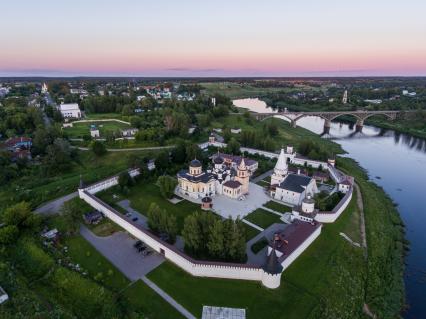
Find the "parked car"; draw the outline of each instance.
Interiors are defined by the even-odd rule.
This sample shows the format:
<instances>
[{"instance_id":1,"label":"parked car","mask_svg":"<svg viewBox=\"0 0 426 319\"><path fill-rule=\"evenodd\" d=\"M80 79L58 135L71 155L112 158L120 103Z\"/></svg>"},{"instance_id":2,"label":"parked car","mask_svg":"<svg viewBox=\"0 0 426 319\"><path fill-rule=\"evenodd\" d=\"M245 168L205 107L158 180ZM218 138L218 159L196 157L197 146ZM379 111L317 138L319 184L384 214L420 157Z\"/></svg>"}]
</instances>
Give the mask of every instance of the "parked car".
<instances>
[{"instance_id":1,"label":"parked car","mask_svg":"<svg viewBox=\"0 0 426 319\"><path fill-rule=\"evenodd\" d=\"M132 215L132 214L128 212L128 213L125 214L126 216L130 218Z\"/></svg>"},{"instance_id":2,"label":"parked car","mask_svg":"<svg viewBox=\"0 0 426 319\"><path fill-rule=\"evenodd\" d=\"M132 221L134 221L134 222L138 220L138 217L134 217L133 219L132 217Z\"/></svg>"},{"instance_id":3,"label":"parked car","mask_svg":"<svg viewBox=\"0 0 426 319\"><path fill-rule=\"evenodd\" d=\"M137 248L138 248L143 244L142 241L139 240L135 242L134 247Z\"/></svg>"}]
</instances>

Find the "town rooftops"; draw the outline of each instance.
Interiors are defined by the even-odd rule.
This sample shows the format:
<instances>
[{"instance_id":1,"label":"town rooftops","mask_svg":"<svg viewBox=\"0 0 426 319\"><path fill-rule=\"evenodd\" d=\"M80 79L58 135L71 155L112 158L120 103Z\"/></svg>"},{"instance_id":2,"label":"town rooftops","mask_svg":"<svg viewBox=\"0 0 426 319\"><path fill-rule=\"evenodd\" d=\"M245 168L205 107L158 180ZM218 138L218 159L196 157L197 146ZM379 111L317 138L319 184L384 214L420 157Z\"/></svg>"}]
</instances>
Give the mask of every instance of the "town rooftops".
<instances>
[{"instance_id":1,"label":"town rooftops","mask_svg":"<svg viewBox=\"0 0 426 319\"><path fill-rule=\"evenodd\" d=\"M32 139L28 137L13 137L15 138L10 138L5 142L5 146L8 147L15 147L16 145L23 144L27 144L31 143Z\"/></svg>"},{"instance_id":2,"label":"town rooftops","mask_svg":"<svg viewBox=\"0 0 426 319\"><path fill-rule=\"evenodd\" d=\"M296 219L293 223L284 228L283 231L277 233L272 240L276 240L269 245L273 248L275 243L275 249L283 254L279 258L280 263L292 253L307 239L323 224L316 222L309 223L297 220Z\"/></svg>"},{"instance_id":3,"label":"town rooftops","mask_svg":"<svg viewBox=\"0 0 426 319\"><path fill-rule=\"evenodd\" d=\"M223 186L235 189L236 188L240 187L241 185L242 184L238 181L230 180L226 182L223 185Z\"/></svg>"},{"instance_id":4,"label":"town rooftops","mask_svg":"<svg viewBox=\"0 0 426 319\"><path fill-rule=\"evenodd\" d=\"M279 186L279 188L291 191L297 193L302 193L305 189L305 187L309 184L312 179L310 177L302 175L290 174L289 174Z\"/></svg>"},{"instance_id":5,"label":"town rooftops","mask_svg":"<svg viewBox=\"0 0 426 319\"><path fill-rule=\"evenodd\" d=\"M235 163L237 166L240 165L241 161L242 161L243 157L239 156L231 155L223 153L218 153L220 154L216 155L221 157L226 161ZM257 161L248 158L244 158L244 161L247 166L251 166L257 163Z\"/></svg>"}]
</instances>

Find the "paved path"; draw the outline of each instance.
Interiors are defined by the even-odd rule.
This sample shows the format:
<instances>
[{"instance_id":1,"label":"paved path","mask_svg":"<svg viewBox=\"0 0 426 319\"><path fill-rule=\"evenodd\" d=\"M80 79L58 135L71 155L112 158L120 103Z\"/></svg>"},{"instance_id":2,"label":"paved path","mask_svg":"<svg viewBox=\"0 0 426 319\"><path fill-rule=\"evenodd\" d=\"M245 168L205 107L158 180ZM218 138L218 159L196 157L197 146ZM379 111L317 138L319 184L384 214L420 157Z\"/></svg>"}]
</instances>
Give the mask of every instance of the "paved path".
<instances>
[{"instance_id":1,"label":"paved path","mask_svg":"<svg viewBox=\"0 0 426 319\"><path fill-rule=\"evenodd\" d=\"M35 212L39 214L46 214L46 215L59 213L62 206L65 202L74 198L78 196L78 192L73 192L73 193L66 195L51 201L42 205L35 209Z\"/></svg>"},{"instance_id":2,"label":"paved path","mask_svg":"<svg viewBox=\"0 0 426 319\"><path fill-rule=\"evenodd\" d=\"M148 273L160 265L165 259L163 256L155 252L148 256L144 256L136 250L133 246L136 241L127 232L117 232L110 236L104 237L99 237L94 234L85 226L81 226L80 231L81 235L88 241L106 258L124 274L128 278L133 281L144 277Z\"/></svg>"},{"instance_id":3,"label":"paved path","mask_svg":"<svg viewBox=\"0 0 426 319\"><path fill-rule=\"evenodd\" d=\"M251 182L256 183L259 181L263 180L264 179L272 174L274 170L272 169L252 179Z\"/></svg>"},{"instance_id":4,"label":"paved path","mask_svg":"<svg viewBox=\"0 0 426 319\"><path fill-rule=\"evenodd\" d=\"M175 301L172 297L165 292L153 282L146 277L142 277L142 281L146 284L165 300L185 317L189 319L196 319L196 317L194 316L187 310L181 305Z\"/></svg>"},{"instance_id":5,"label":"paved path","mask_svg":"<svg viewBox=\"0 0 426 319\"><path fill-rule=\"evenodd\" d=\"M364 256L367 260L368 254L367 243L366 234L365 223L365 219L363 201L362 194L358 185L359 184L354 184L357 194L357 204L360 215L360 222L361 242L362 246L364 249Z\"/></svg>"},{"instance_id":6,"label":"paved path","mask_svg":"<svg viewBox=\"0 0 426 319\"><path fill-rule=\"evenodd\" d=\"M284 214L271 209L267 207L264 206L260 208L269 212L279 216L282 217L284 216Z\"/></svg>"},{"instance_id":7,"label":"paved path","mask_svg":"<svg viewBox=\"0 0 426 319\"><path fill-rule=\"evenodd\" d=\"M169 145L167 146L149 147L128 148L123 148L117 149L111 148L107 148L108 151L115 152L120 152L137 151L152 150L156 150L171 149L176 147L173 145ZM88 151L91 150L87 147L74 147L77 149L84 151Z\"/></svg>"},{"instance_id":8,"label":"paved path","mask_svg":"<svg viewBox=\"0 0 426 319\"><path fill-rule=\"evenodd\" d=\"M245 219L242 219L242 223L243 222L252 227L262 232L264 229L257 225Z\"/></svg>"}]
</instances>

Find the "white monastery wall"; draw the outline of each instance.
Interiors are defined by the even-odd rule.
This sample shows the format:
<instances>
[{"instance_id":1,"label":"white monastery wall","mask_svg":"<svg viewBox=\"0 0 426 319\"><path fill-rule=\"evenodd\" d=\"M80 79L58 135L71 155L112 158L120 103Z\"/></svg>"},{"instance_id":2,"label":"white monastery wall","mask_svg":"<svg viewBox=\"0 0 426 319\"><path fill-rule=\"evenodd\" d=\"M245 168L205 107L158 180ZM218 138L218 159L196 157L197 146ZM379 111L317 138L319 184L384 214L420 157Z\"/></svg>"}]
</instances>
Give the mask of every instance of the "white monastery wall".
<instances>
[{"instance_id":1,"label":"white monastery wall","mask_svg":"<svg viewBox=\"0 0 426 319\"><path fill-rule=\"evenodd\" d=\"M116 185L118 185L118 181L119 175L114 176L106 179L86 187L83 189L85 190L91 194L94 194L100 191L107 189ZM138 169L132 169L128 170L129 176L134 177L140 174L140 169L136 168Z\"/></svg>"},{"instance_id":2,"label":"white monastery wall","mask_svg":"<svg viewBox=\"0 0 426 319\"><path fill-rule=\"evenodd\" d=\"M322 223L332 223L336 221L337 219L347 207L349 204L352 198L353 191L353 187L350 188L350 189L336 206L331 212L320 212L315 216L315 220Z\"/></svg>"}]
</instances>

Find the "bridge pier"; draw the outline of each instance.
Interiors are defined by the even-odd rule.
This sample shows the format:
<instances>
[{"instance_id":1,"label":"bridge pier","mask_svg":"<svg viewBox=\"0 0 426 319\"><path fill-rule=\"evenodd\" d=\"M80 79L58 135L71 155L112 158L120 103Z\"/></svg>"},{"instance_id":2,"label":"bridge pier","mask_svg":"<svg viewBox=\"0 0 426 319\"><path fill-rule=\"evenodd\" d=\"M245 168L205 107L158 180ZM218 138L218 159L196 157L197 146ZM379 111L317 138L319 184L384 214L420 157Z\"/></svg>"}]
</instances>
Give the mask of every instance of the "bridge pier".
<instances>
[{"instance_id":1,"label":"bridge pier","mask_svg":"<svg viewBox=\"0 0 426 319\"><path fill-rule=\"evenodd\" d=\"M296 121L295 120L291 120L291 127L296 128L297 126Z\"/></svg>"},{"instance_id":2,"label":"bridge pier","mask_svg":"<svg viewBox=\"0 0 426 319\"><path fill-rule=\"evenodd\" d=\"M324 123L324 128L326 128L330 129L331 125L331 120L327 119L326 119Z\"/></svg>"},{"instance_id":3,"label":"bridge pier","mask_svg":"<svg viewBox=\"0 0 426 319\"><path fill-rule=\"evenodd\" d=\"M358 119L356 123L356 132L361 132L364 124L364 120Z\"/></svg>"},{"instance_id":4,"label":"bridge pier","mask_svg":"<svg viewBox=\"0 0 426 319\"><path fill-rule=\"evenodd\" d=\"M330 133L330 126L326 126L324 123L323 133L322 131L321 136L326 135Z\"/></svg>"}]
</instances>

